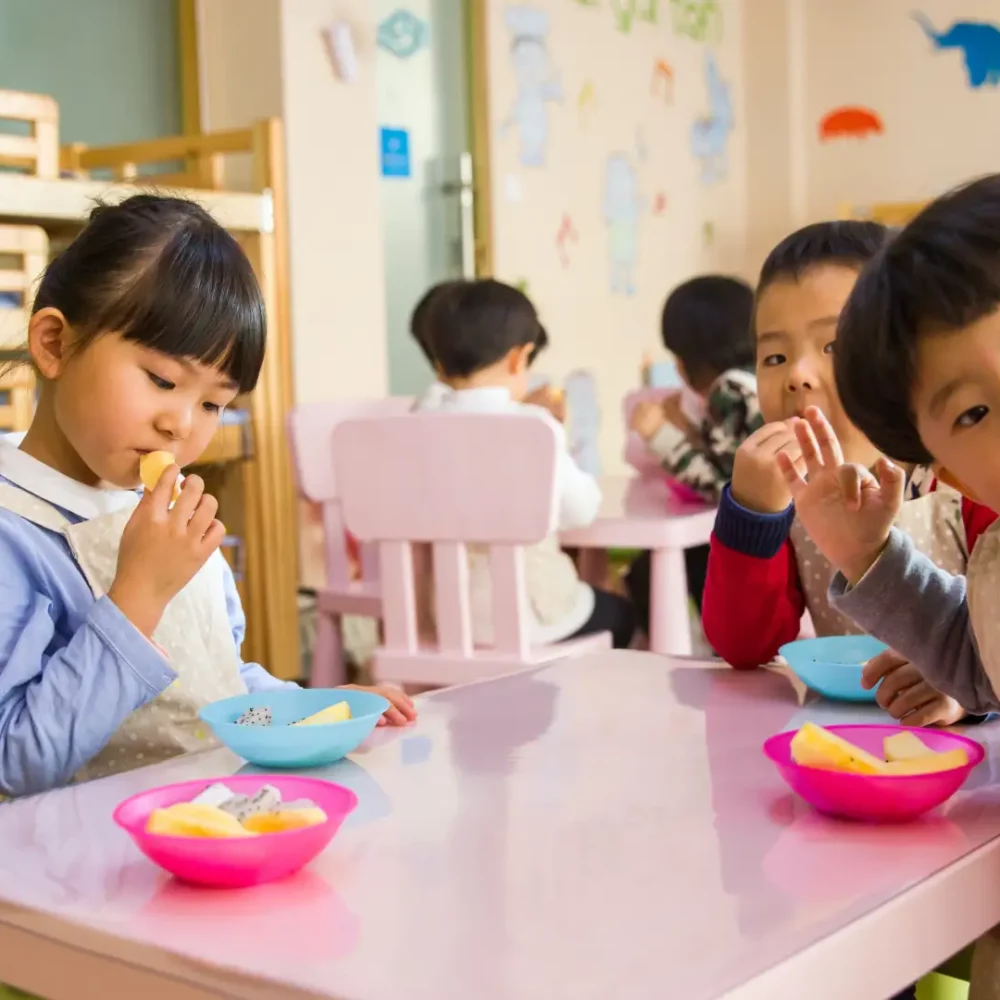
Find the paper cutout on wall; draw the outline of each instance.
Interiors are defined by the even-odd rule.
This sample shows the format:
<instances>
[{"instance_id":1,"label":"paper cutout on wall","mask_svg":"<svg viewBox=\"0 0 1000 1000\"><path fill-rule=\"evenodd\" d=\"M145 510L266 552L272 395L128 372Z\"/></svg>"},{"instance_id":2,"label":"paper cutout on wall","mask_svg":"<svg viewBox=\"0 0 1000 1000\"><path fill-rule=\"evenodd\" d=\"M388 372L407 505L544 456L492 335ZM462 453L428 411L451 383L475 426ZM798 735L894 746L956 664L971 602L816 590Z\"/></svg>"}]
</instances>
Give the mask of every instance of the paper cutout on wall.
<instances>
[{"instance_id":1,"label":"paper cutout on wall","mask_svg":"<svg viewBox=\"0 0 1000 1000\"><path fill-rule=\"evenodd\" d=\"M715 241L715 223L709 220L703 221L702 230L702 235L703 245L706 247L711 247Z\"/></svg>"},{"instance_id":2,"label":"paper cutout on wall","mask_svg":"<svg viewBox=\"0 0 1000 1000\"><path fill-rule=\"evenodd\" d=\"M323 34L327 49L328 55L337 75L342 82L352 84L358 80L358 64L353 34L350 24L343 20L333 22L323 28Z\"/></svg>"},{"instance_id":3,"label":"paper cutout on wall","mask_svg":"<svg viewBox=\"0 0 1000 1000\"><path fill-rule=\"evenodd\" d=\"M430 31L428 23L407 9L397 9L383 20L377 27L377 44L397 57L403 59L408 59L429 44Z\"/></svg>"},{"instance_id":4,"label":"paper cutout on wall","mask_svg":"<svg viewBox=\"0 0 1000 1000\"><path fill-rule=\"evenodd\" d=\"M672 104L674 95L674 73L670 64L664 59L656 59L654 63L651 84L651 93L654 98L662 97L666 104Z\"/></svg>"},{"instance_id":5,"label":"paper cutout on wall","mask_svg":"<svg viewBox=\"0 0 1000 1000\"><path fill-rule=\"evenodd\" d=\"M577 106L579 111L583 112L595 102L596 98L596 93L592 82L588 80L582 86L579 92L577 100Z\"/></svg>"},{"instance_id":6,"label":"paper cutout on wall","mask_svg":"<svg viewBox=\"0 0 1000 1000\"><path fill-rule=\"evenodd\" d=\"M578 244L579 237L571 218L568 214L564 214L555 239L556 246L561 266L565 269L569 267L570 261L567 244Z\"/></svg>"},{"instance_id":7,"label":"paper cutout on wall","mask_svg":"<svg viewBox=\"0 0 1000 1000\"><path fill-rule=\"evenodd\" d=\"M610 279L611 293L630 295L635 295L634 271L637 264L638 246L638 227L644 204L640 194L636 169L625 154L617 153L609 155L606 167L603 198L603 215L608 228Z\"/></svg>"},{"instance_id":8,"label":"paper cutout on wall","mask_svg":"<svg viewBox=\"0 0 1000 1000\"><path fill-rule=\"evenodd\" d=\"M666 196L663 192L659 192L655 195L653 207L653 215L661 215L665 213L667 206L667 200Z\"/></svg>"},{"instance_id":9,"label":"paper cutout on wall","mask_svg":"<svg viewBox=\"0 0 1000 1000\"><path fill-rule=\"evenodd\" d=\"M523 294L530 297L529 292L529 281L525 278L520 278L515 280L514 287Z\"/></svg>"},{"instance_id":10,"label":"paper cutout on wall","mask_svg":"<svg viewBox=\"0 0 1000 1000\"><path fill-rule=\"evenodd\" d=\"M723 33L722 9L718 0L670 0L671 5L673 29L676 34L689 37L698 42L713 41L721 41Z\"/></svg>"},{"instance_id":11,"label":"paper cutout on wall","mask_svg":"<svg viewBox=\"0 0 1000 1000\"><path fill-rule=\"evenodd\" d=\"M872 135L881 135L884 131L884 125L878 114L872 109L856 106L847 106L832 110L820 119L818 128L820 140L824 142L841 138L850 138L865 139Z\"/></svg>"},{"instance_id":12,"label":"paper cutout on wall","mask_svg":"<svg viewBox=\"0 0 1000 1000\"><path fill-rule=\"evenodd\" d=\"M957 48L963 51L968 84L974 89L1000 85L1000 26L991 22L967 20L963 21L954 21L946 31L938 33L929 18L921 12L916 12L912 15L936 49Z\"/></svg>"},{"instance_id":13,"label":"paper cutout on wall","mask_svg":"<svg viewBox=\"0 0 1000 1000\"><path fill-rule=\"evenodd\" d=\"M702 164L701 179L703 183L710 184L723 180L727 173L727 155L728 139L734 124L729 84L722 79L713 53L710 49L706 53L706 84L708 95L709 114L695 121L691 126L690 141L692 153Z\"/></svg>"},{"instance_id":14,"label":"paper cutout on wall","mask_svg":"<svg viewBox=\"0 0 1000 1000\"><path fill-rule=\"evenodd\" d=\"M501 134L505 134L511 127L517 128L520 140L520 162L527 167L543 166L546 158L549 127L547 103L563 99L562 87L551 63L547 45L549 18L547 12L528 6L518 5L505 8L505 22L512 37L510 55L517 83L517 95L509 116L501 126Z\"/></svg>"},{"instance_id":15,"label":"paper cutout on wall","mask_svg":"<svg viewBox=\"0 0 1000 1000\"><path fill-rule=\"evenodd\" d=\"M523 186L520 178L515 174L508 174L504 179L504 184L503 186L505 198L508 203L515 204L520 203L523 198Z\"/></svg>"},{"instance_id":16,"label":"paper cutout on wall","mask_svg":"<svg viewBox=\"0 0 1000 1000\"><path fill-rule=\"evenodd\" d=\"M591 372L579 370L569 374L564 383L567 417L567 443L569 451L580 468L594 476L600 476L599 440L601 416L595 379Z\"/></svg>"}]
</instances>

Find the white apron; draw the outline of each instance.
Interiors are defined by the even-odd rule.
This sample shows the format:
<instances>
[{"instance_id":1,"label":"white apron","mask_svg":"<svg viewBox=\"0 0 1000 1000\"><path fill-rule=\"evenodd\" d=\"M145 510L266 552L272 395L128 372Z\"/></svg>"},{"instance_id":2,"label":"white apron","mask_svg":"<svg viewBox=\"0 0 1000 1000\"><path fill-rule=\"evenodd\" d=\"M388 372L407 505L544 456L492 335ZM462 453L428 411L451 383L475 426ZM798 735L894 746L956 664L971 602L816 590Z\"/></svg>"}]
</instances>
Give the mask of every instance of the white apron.
<instances>
[{"instance_id":1,"label":"white apron","mask_svg":"<svg viewBox=\"0 0 1000 1000\"><path fill-rule=\"evenodd\" d=\"M957 491L940 483L934 491L904 502L894 525L909 535L917 549L929 557L940 568L957 576L965 573L968 556L962 513L962 498ZM796 517L790 532L802 587L817 636L854 635L864 632L851 619L834 609L829 603L828 590L835 570L819 551Z\"/></svg>"},{"instance_id":2,"label":"white apron","mask_svg":"<svg viewBox=\"0 0 1000 1000\"><path fill-rule=\"evenodd\" d=\"M198 711L208 703L247 692L239 670L239 661L226 608L223 579L224 559L218 551L168 605L154 634L154 641L164 650L178 678L155 699L129 714L105 748L75 774L74 781L88 780L161 761L180 754L217 745L213 735L198 719ZM55 506L9 484L0 484L0 506L43 528L64 535L96 599L106 594L116 574L119 542L135 505L73 525Z\"/></svg>"}]
</instances>

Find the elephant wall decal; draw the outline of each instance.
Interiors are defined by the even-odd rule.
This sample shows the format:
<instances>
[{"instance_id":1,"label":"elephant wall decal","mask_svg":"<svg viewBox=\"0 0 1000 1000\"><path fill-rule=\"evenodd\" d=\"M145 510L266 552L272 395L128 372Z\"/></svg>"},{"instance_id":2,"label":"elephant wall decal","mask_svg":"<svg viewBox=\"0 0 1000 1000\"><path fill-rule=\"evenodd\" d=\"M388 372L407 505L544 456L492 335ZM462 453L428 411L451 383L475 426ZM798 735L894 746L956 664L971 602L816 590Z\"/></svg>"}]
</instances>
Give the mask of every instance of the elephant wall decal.
<instances>
[{"instance_id":1,"label":"elephant wall decal","mask_svg":"<svg viewBox=\"0 0 1000 1000\"><path fill-rule=\"evenodd\" d=\"M938 33L927 16L920 12L914 12L913 18L938 50L953 48L962 49L969 86L975 89L1000 85L1000 27L990 22L980 21L955 21L944 31Z\"/></svg>"}]
</instances>

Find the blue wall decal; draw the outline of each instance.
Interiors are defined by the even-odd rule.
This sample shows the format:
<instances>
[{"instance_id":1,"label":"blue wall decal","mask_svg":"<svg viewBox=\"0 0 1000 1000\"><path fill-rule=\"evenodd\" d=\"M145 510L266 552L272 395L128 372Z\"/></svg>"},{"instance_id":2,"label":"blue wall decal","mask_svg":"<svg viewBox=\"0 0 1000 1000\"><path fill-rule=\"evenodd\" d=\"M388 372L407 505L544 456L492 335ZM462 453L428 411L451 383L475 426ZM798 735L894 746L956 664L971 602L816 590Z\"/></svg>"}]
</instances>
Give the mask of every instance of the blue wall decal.
<instances>
[{"instance_id":1,"label":"blue wall decal","mask_svg":"<svg viewBox=\"0 0 1000 1000\"><path fill-rule=\"evenodd\" d=\"M973 89L1000 85L1000 27L993 23L980 21L954 21L946 31L938 33L927 16L916 11L913 16L937 50L955 48L963 51L968 83Z\"/></svg>"},{"instance_id":2,"label":"blue wall decal","mask_svg":"<svg viewBox=\"0 0 1000 1000\"><path fill-rule=\"evenodd\" d=\"M620 153L609 155L606 167L603 197L603 215L608 228L610 279L611 292L617 294L634 295L636 290L634 276L638 253L638 228L640 217L644 209L644 202L640 194L636 169L628 157Z\"/></svg>"},{"instance_id":3,"label":"blue wall decal","mask_svg":"<svg viewBox=\"0 0 1000 1000\"><path fill-rule=\"evenodd\" d=\"M549 20L547 12L527 6L507 6L505 13L505 22L511 35L510 57L517 83L517 95L509 116L500 127L502 135L515 126L520 136L520 160L523 166L543 166L546 158L549 128L547 103L563 100L562 86L552 65L547 47Z\"/></svg>"},{"instance_id":4,"label":"blue wall decal","mask_svg":"<svg viewBox=\"0 0 1000 1000\"><path fill-rule=\"evenodd\" d=\"M702 162L701 180L710 185L724 179L727 173L727 150L729 135L733 128L733 116L730 85L722 79L713 53L709 49L706 53L706 83L708 95L709 114L695 121L691 126L690 144L693 155Z\"/></svg>"},{"instance_id":5,"label":"blue wall decal","mask_svg":"<svg viewBox=\"0 0 1000 1000\"><path fill-rule=\"evenodd\" d=\"M409 58L428 45L430 31L428 23L406 9L397 9L379 24L377 30L377 44L399 58L404 59Z\"/></svg>"},{"instance_id":6,"label":"blue wall decal","mask_svg":"<svg viewBox=\"0 0 1000 1000\"><path fill-rule=\"evenodd\" d=\"M381 171L383 177L407 178L411 176L411 167L409 141L409 135L408 130L382 127L380 131L380 149Z\"/></svg>"}]
</instances>

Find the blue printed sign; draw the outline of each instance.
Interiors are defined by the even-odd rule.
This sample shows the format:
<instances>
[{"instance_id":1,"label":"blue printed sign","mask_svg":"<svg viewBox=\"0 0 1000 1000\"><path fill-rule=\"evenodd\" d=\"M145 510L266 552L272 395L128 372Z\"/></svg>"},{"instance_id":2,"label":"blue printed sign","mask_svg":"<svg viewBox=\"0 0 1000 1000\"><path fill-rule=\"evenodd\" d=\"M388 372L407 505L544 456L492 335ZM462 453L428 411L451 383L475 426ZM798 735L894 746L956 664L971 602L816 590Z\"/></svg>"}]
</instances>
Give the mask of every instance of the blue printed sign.
<instances>
[{"instance_id":1,"label":"blue printed sign","mask_svg":"<svg viewBox=\"0 0 1000 1000\"><path fill-rule=\"evenodd\" d=\"M382 127L380 131L381 171L383 177L393 177L406 178L411 176L411 167L409 141L409 134L407 130Z\"/></svg>"}]
</instances>

